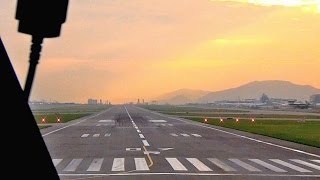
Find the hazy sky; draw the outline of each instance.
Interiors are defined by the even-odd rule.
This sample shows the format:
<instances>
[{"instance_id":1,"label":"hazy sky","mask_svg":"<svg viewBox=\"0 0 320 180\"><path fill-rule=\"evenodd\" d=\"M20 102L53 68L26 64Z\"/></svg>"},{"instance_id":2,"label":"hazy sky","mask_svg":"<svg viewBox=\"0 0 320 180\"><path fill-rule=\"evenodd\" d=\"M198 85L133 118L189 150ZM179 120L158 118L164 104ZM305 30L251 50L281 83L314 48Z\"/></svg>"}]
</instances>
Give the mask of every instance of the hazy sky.
<instances>
[{"instance_id":1,"label":"hazy sky","mask_svg":"<svg viewBox=\"0 0 320 180\"><path fill-rule=\"evenodd\" d=\"M320 0L235 0L231 1L221 0L70 0L69 3L67 21L63 24L61 37L52 39L45 39L40 62L31 95L31 99L42 99L66 102L86 102L88 98L107 99L117 103L143 98L147 101L164 93L182 88L199 89L215 91L235 87L251 81L260 80L285 80L300 84L307 84L320 88ZM31 37L17 32L17 25L18 21L14 19L16 1L8 0L0 0L0 34L23 87L28 67L28 60Z\"/></svg>"}]
</instances>

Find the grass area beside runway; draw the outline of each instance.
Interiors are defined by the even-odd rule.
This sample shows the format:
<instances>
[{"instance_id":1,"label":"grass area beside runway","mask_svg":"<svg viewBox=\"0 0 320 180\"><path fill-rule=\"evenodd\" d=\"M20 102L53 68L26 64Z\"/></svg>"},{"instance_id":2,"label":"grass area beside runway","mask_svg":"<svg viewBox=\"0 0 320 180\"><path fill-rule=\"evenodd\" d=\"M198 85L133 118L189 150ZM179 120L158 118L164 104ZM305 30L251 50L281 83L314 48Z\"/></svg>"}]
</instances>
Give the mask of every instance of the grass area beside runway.
<instances>
[{"instance_id":1,"label":"grass area beside runway","mask_svg":"<svg viewBox=\"0 0 320 180\"><path fill-rule=\"evenodd\" d=\"M206 110L190 107L186 108L182 106L160 105L145 105L141 107L162 113L196 121L203 123L205 118L209 119L207 123L217 126L221 126L227 128L235 129L243 131L262 135L298 143L316 147L320 147L320 125L319 116L311 115L275 114L254 114L246 113L239 111L237 112L232 109L204 109ZM224 119L222 124L220 121L220 116ZM255 118L255 123L251 122L251 118ZM239 117L239 122L234 121ZM318 121L311 121L316 120Z\"/></svg>"},{"instance_id":2,"label":"grass area beside runway","mask_svg":"<svg viewBox=\"0 0 320 180\"><path fill-rule=\"evenodd\" d=\"M44 129L52 126L48 125L44 125L38 124L39 129Z\"/></svg>"},{"instance_id":3,"label":"grass area beside runway","mask_svg":"<svg viewBox=\"0 0 320 180\"><path fill-rule=\"evenodd\" d=\"M320 121L303 121L281 120L276 119L272 120L263 120L257 119L253 122L249 119L239 119L238 123L234 120L223 120L223 122L220 122L220 119L214 119L208 118L208 124L225 127L253 133L267 136L298 143L312 146L316 147L320 147ZM188 119L200 122L204 122L204 118L188 118Z\"/></svg>"},{"instance_id":4,"label":"grass area beside runway","mask_svg":"<svg viewBox=\"0 0 320 180\"><path fill-rule=\"evenodd\" d=\"M65 114L56 113L54 114L38 114L34 115L35 118L37 123L39 124L43 123L47 124L48 123L58 123L58 119L60 119L60 123L64 123L73 120L78 119L82 117L87 116L93 113L85 113L69 114L71 113Z\"/></svg>"},{"instance_id":5,"label":"grass area beside runway","mask_svg":"<svg viewBox=\"0 0 320 180\"><path fill-rule=\"evenodd\" d=\"M40 129L45 128L45 126L51 123L63 123L81 118L82 117L90 115L107 109L111 107L113 105L95 104L97 105L79 104L62 104L57 103L55 104L31 104L30 106L37 123ZM57 120L59 119L60 121Z\"/></svg>"}]
</instances>

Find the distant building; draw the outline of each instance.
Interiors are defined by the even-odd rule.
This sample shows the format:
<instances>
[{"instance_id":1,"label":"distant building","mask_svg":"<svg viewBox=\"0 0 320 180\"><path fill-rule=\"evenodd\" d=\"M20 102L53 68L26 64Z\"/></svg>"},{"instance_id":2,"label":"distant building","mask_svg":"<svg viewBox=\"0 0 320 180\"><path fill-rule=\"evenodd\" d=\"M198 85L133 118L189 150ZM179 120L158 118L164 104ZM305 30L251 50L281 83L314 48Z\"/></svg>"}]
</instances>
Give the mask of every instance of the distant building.
<instances>
[{"instance_id":1,"label":"distant building","mask_svg":"<svg viewBox=\"0 0 320 180\"><path fill-rule=\"evenodd\" d=\"M96 99L88 99L88 104L92 104L90 105L94 104L98 104L98 100Z\"/></svg>"},{"instance_id":2,"label":"distant building","mask_svg":"<svg viewBox=\"0 0 320 180\"><path fill-rule=\"evenodd\" d=\"M320 94L315 94L311 96L310 95L310 100L312 104L319 104L320 102Z\"/></svg>"}]
</instances>

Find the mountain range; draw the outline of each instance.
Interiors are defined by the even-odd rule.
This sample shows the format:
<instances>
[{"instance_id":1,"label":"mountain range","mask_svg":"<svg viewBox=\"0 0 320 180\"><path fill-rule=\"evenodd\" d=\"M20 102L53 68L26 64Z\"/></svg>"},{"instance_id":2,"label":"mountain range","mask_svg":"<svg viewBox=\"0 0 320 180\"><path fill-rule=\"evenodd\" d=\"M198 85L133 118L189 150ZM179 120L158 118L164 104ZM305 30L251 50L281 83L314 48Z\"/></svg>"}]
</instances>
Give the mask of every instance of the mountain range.
<instances>
[{"instance_id":1,"label":"mountain range","mask_svg":"<svg viewBox=\"0 0 320 180\"><path fill-rule=\"evenodd\" d=\"M272 98L292 99L303 100L309 100L309 97L314 94L320 94L320 89L318 89L309 85L299 85L288 81L274 80L269 80L265 81L255 81L242 85L238 87L214 92L210 91L187 89L181 89L161 95L155 99L161 103L175 104L198 103L205 103L224 100L255 99L259 99L263 93Z\"/></svg>"}]
</instances>

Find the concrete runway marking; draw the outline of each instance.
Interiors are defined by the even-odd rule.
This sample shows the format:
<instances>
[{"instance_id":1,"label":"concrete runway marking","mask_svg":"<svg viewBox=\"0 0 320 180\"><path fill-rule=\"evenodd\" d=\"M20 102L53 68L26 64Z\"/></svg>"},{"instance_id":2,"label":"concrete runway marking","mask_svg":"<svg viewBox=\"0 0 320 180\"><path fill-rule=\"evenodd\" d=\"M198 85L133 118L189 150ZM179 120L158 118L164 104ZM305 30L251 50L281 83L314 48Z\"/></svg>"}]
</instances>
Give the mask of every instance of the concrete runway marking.
<instances>
[{"instance_id":1,"label":"concrete runway marking","mask_svg":"<svg viewBox=\"0 0 320 180\"><path fill-rule=\"evenodd\" d=\"M306 172L313 172L309 170L308 170L292 164L286 162L278 159L271 159L269 160L279 164L294 170L296 171L305 173Z\"/></svg>"},{"instance_id":2,"label":"concrete runway marking","mask_svg":"<svg viewBox=\"0 0 320 180\"><path fill-rule=\"evenodd\" d=\"M70 127L81 123L91 118L96 117L106 112L111 111L109 110L113 108L110 108L97 114L92 116L90 116L78 122L68 125L52 131L44 134L41 136L44 137L51 134L64 129Z\"/></svg>"},{"instance_id":3,"label":"concrete runway marking","mask_svg":"<svg viewBox=\"0 0 320 180\"><path fill-rule=\"evenodd\" d=\"M110 123L114 123L116 121L112 120L99 120L98 122Z\"/></svg>"},{"instance_id":4,"label":"concrete runway marking","mask_svg":"<svg viewBox=\"0 0 320 180\"><path fill-rule=\"evenodd\" d=\"M315 169L320 170L320 166L314 164L304 161L297 159L290 159L291 161L304 165Z\"/></svg>"},{"instance_id":5,"label":"concrete runway marking","mask_svg":"<svg viewBox=\"0 0 320 180\"><path fill-rule=\"evenodd\" d=\"M242 161L238 159L229 159L229 160L245 169L250 171L253 172L260 172L262 171Z\"/></svg>"},{"instance_id":6,"label":"concrete runway marking","mask_svg":"<svg viewBox=\"0 0 320 180\"><path fill-rule=\"evenodd\" d=\"M197 134L190 134L196 137L203 137L201 135Z\"/></svg>"},{"instance_id":7,"label":"concrete runway marking","mask_svg":"<svg viewBox=\"0 0 320 180\"><path fill-rule=\"evenodd\" d=\"M171 136L177 137L178 135L174 133L170 133Z\"/></svg>"},{"instance_id":8,"label":"concrete runway marking","mask_svg":"<svg viewBox=\"0 0 320 180\"><path fill-rule=\"evenodd\" d=\"M320 160L310 160L314 162L320 163Z\"/></svg>"},{"instance_id":9,"label":"concrete runway marking","mask_svg":"<svg viewBox=\"0 0 320 180\"><path fill-rule=\"evenodd\" d=\"M199 160L196 158L186 158L192 165L200 171L212 171L212 170Z\"/></svg>"},{"instance_id":10,"label":"concrete runway marking","mask_svg":"<svg viewBox=\"0 0 320 180\"><path fill-rule=\"evenodd\" d=\"M260 143L261 143L276 147L299 153L304 154L315 157L320 158L320 155L315 155L317 154L310 153L300 150L280 145L267 142L253 138L252 138L245 136L234 133L219 129L205 125L199 124L197 124L193 122L189 122L185 120L168 116L163 115L159 113L158 113L148 110L138 107L138 108L143 110L146 111L150 112L157 115L168 118L180 121L188 124L197 126L210 129L221 132L232 135L246 139Z\"/></svg>"},{"instance_id":11,"label":"concrete runway marking","mask_svg":"<svg viewBox=\"0 0 320 180\"><path fill-rule=\"evenodd\" d=\"M178 171L187 171L186 167L176 158L165 158L169 164L170 164L173 169L173 170Z\"/></svg>"},{"instance_id":12,"label":"concrete runway marking","mask_svg":"<svg viewBox=\"0 0 320 180\"><path fill-rule=\"evenodd\" d=\"M143 134L139 134L139 137L144 139L145 138Z\"/></svg>"},{"instance_id":13,"label":"concrete runway marking","mask_svg":"<svg viewBox=\"0 0 320 180\"><path fill-rule=\"evenodd\" d=\"M52 161L55 167L64 159L52 159Z\"/></svg>"},{"instance_id":14,"label":"concrete runway marking","mask_svg":"<svg viewBox=\"0 0 320 180\"><path fill-rule=\"evenodd\" d=\"M101 135L99 134L94 134L93 137L99 137Z\"/></svg>"},{"instance_id":15,"label":"concrete runway marking","mask_svg":"<svg viewBox=\"0 0 320 180\"><path fill-rule=\"evenodd\" d=\"M142 132L138 129L137 132L140 133Z\"/></svg>"},{"instance_id":16,"label":"concrete runway marking","mask_svg":"<svg viewBox=\"0 0 320 180\"><path fill-rule=\"evenodd\" d=\"M172 150L175 148L157 148L161 151L165 151Z\"/></svg>"},{"instance_id":17,"label":"concrete runway marking","mask_svg":"<svg viewBox=\"0 0 320 180\"><path fill-rule=\"evenodd\" d=\"M185 137L190 137L190 135L182 133L180 135L184 136Z\"/></svg>"},{"instance_id":18,"label":"concrete runway marking","mask_svg":"<svg viewBox=\"0 0 320 180\"><path fill-rule=\"evenodd\" d=\"M105 137L110 137L111 135L111 133L107 133L106 132Z\"/></svg>"},{"instance_id":19,"label":"concrete runway marking","mask_svg":"<svg viewBox=\"0 0 320 180\"><path fill-rule=\"evenodd\" d=\"M102 158L96 158L98 159L94 159L88 168L87 171L93 171L97 172L95 171L100 171L102 164L104 159Z\"/></svg>"},{"instance_id":20,"label":"concrete runway marking","mask_svg":"<svg viewBox=\"0 0 320 180\"><path fill-rule=\"evenodd\" d=\"M125 171L124 163L125 165L125 159L123 158L114 158L113 164L112 166L112 170L110 171Z\"/></svg>"},{"instance_id":21,"label":"concrete runway marking","mask_svg":"<svg viewBox=\"0 0 320 180\"><path fill-rule=\"evenodd\" d=\"M232 171L236 171L236 170L228 165L221 161L216 158L208 158L208 160L223 170L228 172Z\"/></svg>"},{"instance_id":22,"label":"concrete runway marking","mask_svg":"<svg viewBox=\"0 0 320 180\"><path fill-rule=\"evenodd\" d=\"M144 173L140 172L137 172L133 173L116 173L112 174L102 173L94 173L88 174L90 173L84 174L85 173L74 174L70 173L66 174L60 173L57 175L61 176L78 177L76 176L84 177L91 176L95 177L104 176L144 176L151 175L149 176L156 175L171 175L190 176L214 176L218 177L227 176L234 176L253 177L311 177L316 178L320 177L320 175L315 175L295 174L291 174L293 175L287 174L229 174L209 173L178 173L174 172L156 173L152 173L148 172Z\"/></svg>"},{"instance_id":23,"label":"concrete runway marking","mask_svg":"<svg viewBox=\"0 0 320 180\"><path fill-rule=\"evenodd\" d=\"M67 166L63 171L66 171L71 172L76 170L76 169L82 161L84 159L73 159Z\"/></svg>"},{"instance_id":24,"label":"concrete runway marking","mask_svg":"<svg viewBox=\"0 0 320 180\"><path fill-rule=\"evenodd\" d=\"M149 122L158 123L163 123L168 121L165 120L149 120Z\"/></svg>"},{"instance_id":25,"label":"concrete runway marking","mask_svg":"<svg viewBox=\"0 0 320 180\"><path fill-rule=\"evenodd\" d=\"M270 164L258 159L248 159L251 161L264 167L275 172L281 172L283 173L288 171L282 169Z\"/></svg>"},{"instance_id":26,"label":"concrete runway marking","mask_svg":"<svg viewBox=\"0 0 320 180\"><path fill-rule=\"evenodd\" d=\"M126 151L141 151L141 148L126 148Z\"/></svg>"},{"instance_id":27,"label":"concrete runway marking","mask_svg":"<svg viewBox=\"0 0 320 180\"><path fill-rule=\"evenodd\" d=\"M168 124L168 126L173 126L173 124Z\"/></svg>"},{"instance_id":28,"label":"concrete runway marking","mask_svg":"<svg viewBox=\"0 0 320 180\"><path fill-rule=\"evenodd\" d=\"M142 139L143 145L147 147L147 146L151 146L150 145L147 140L143 140Z\"/></svg>"},{"instance_id":29,"label":"concrete runway marking","mask_svg":"<svg viewBox=\"0 0 320 180\"><path fill-rule=\"evenodd\" d=\"M91 134L84 134L80 137L84 138L89 136Z\"/></svg>"},{"instance_id":30,"label":"concrete runway marking","mask_svg":"<svg viewBox=\"0 0 320 180\"><path fill-rule=\"evenodd\" d=\"M145 159L146 158L134 158L136 169L138 171L148 171L149 169L149 168Z\"/></svg>"}]
</instances>

